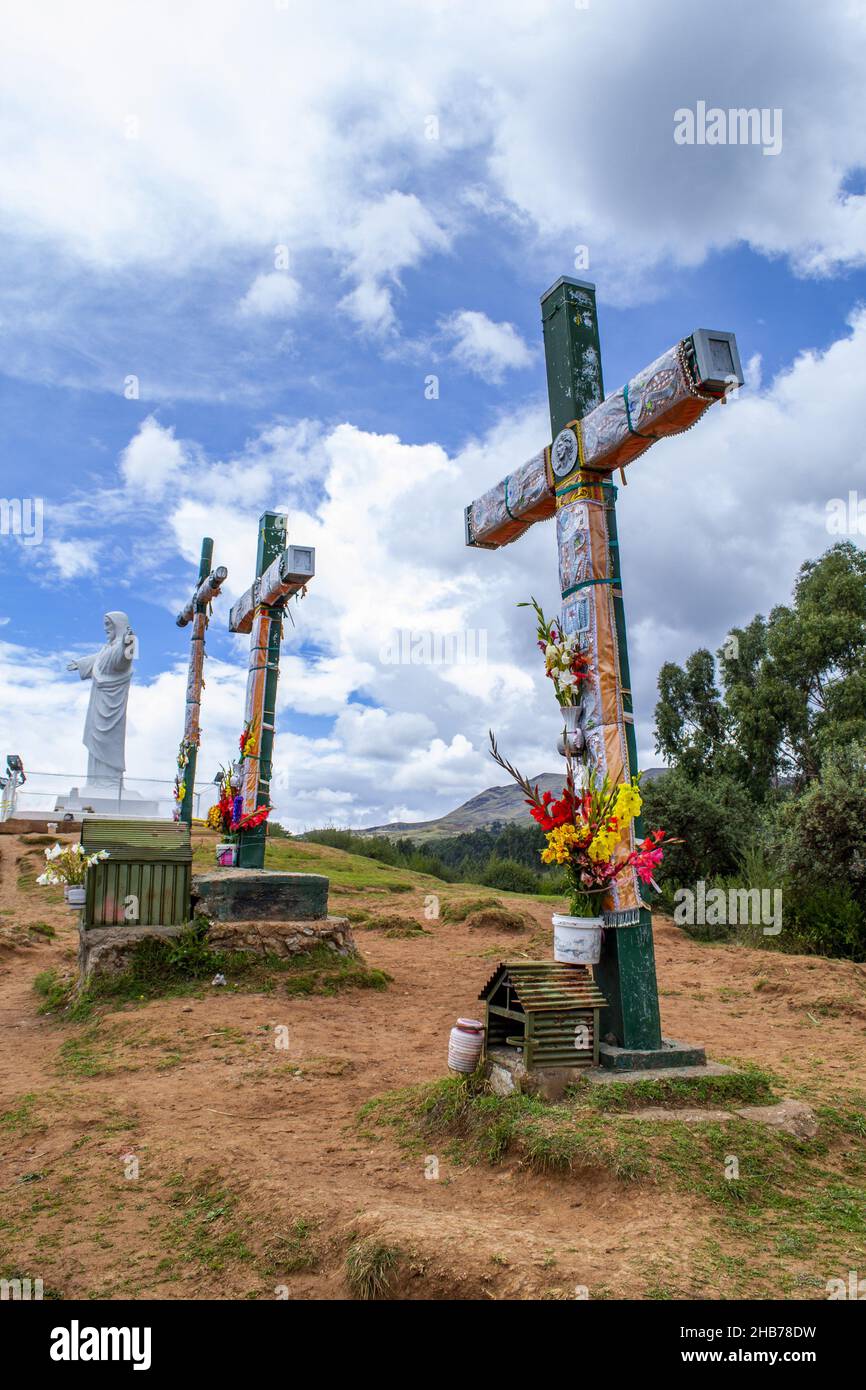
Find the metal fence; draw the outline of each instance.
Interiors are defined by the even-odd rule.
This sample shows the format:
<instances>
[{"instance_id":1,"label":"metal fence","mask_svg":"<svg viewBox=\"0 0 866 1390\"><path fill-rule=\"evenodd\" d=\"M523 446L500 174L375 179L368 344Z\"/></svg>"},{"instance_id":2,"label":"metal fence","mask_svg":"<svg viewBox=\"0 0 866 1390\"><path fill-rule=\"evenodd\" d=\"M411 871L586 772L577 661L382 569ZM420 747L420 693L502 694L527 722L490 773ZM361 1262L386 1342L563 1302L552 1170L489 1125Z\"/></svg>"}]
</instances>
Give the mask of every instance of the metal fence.
<instances>
[{"instance_id":1,"label":"metal fence","mask_svg":"<svg viewBox=\"0 0 866 1390\"><path fill-rule=\"evenodd\" d=\"M28 770L23 784L15 774L6 777L0 787L0 821L16 817L26 818L28 813L40 819L56 815L58 820L71 813L78 820L82 814L164 819L172 817L175 806L172 781L126 775L115 781L101 781L97 784L88 784L86 774L42 772ZM200 817L202 803L206 811L213 797L213 788L200 782L193 791L193 816Z\"/></svg>"}]
</instances>

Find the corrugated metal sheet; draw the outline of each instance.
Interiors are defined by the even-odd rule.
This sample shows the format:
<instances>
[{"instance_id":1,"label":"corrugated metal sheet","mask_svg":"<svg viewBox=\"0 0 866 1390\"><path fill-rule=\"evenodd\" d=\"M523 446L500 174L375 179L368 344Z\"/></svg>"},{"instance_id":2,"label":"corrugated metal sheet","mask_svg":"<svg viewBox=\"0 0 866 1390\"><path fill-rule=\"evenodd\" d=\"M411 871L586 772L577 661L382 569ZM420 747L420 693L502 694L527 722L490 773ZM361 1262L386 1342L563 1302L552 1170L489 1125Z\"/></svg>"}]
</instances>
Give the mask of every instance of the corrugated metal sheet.
<instances>
[{"instance_id":1,"label":"corrugated metal sheet","mask_svg":"<svg viewBox=\"0 0 866 1390\"><path fill-rule=\"evenodd\" d=\"M550 962L501 963L479 994L479 999L487 1001L501 984L510 986L515 996L515 1002L525 1012L607 1008L607 1000L598 987L587 967Z\"/></svg>"},{"instance_id":2,"label":"corrugated metal sheet","mask_svg":"<svg viewBox=\"0 0 866 1390\"><path fill-rule=\"evenodd\" d=\"M84 928L120 925L134 927L179 925L189 920L191 913L191 867L192 855L189 826L182 822L86 818L82 825L81 842L88 854L107 849L110 857L87 871Z\"/></svg>"},{"instance_id":3,"label":"corrugated metal sheet","mask_svg":"<svg viewBox=\"0 0 866 1390\"><path fill-rule=\"evenodd\" d=\"M82 846L89 854L106 848L113 859L143 862L158 860L177 863L191 863L192 853L189 827L186 823L160 820L97 818L86 817L82 824L81 839Z\"/></svg>"}]
</instances>

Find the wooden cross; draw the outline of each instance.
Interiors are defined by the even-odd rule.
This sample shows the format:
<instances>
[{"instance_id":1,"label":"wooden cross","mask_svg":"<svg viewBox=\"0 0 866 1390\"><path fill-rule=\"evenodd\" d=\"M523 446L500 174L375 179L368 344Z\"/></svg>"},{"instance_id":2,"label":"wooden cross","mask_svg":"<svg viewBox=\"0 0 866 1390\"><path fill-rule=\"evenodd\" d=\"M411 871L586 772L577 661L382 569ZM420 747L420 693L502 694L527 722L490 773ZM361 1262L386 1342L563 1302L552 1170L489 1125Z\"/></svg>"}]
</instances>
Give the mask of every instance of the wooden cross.
<instances>
[{"instance_id":1,"label":"wooden cross","mask_svg":"<svg viewBox=\"0 0 866 1390\"><path fill-rule=\"evenodd\" d=\"M315 574L315 548L286 545L288 517L284 514L267 511L260 518L255 582L230 610L229 625L231 632L251 633L244 725L252 737L252 749L243 757L242 820L254 814L258 808L270 806L270 789L283 616L288 599L306 586ZM241 829L238 836L238 867L263 868L267 827L263 821L259 826Z\"/></svg>"},{"instance_id":2,"label":"wooden cross","mask_svg":"<svg viewBox=\"0 0 866 1390\"><path fill-rule=\"evenodd\" d=\"M198 581L195 591L183 610L177 615L176 622L180 628L192 623L192 631L186 699L184 731L178 754L178 771L175 783L176 818L191 825L193 816L195 778L200 734L200 716L201 694L204 683L205 634L208 624L210 607L219 594L228 572L224 566L211 570L213 551L213 539L205 537L202 542Z\"/></svg>"},{"instance_id":3,"label":"wooden cross","mask_svg":"<svg viewBox=\"0 0 866 1390\"><path fill-rule=\"evenodd\" d=\"M466 508L466 544L493 550L518 538L536 521L556 517L562 608L560 622L564 634L579 633L590 654L591 678L583 684L581 706L568 714L560 746L583 754L593 774L617 782L631 779L638 769L615 510L616 489L610 479L617 469L625 483L624 467L660 439L690 427L715 399L723 399L743 382L735 338L730 333L699 330L667 351L614 394L604 398L594 285L562 276L541 299L552 443ZM624 1048L645 1051L662 1049L650 910L642 904L635 874L623 874L608 899L605 930L602 958L595 975L610 1004L601 1025ZM638 820L621 852L627 853L642 832Z\"/></svg>"}]
</instances>

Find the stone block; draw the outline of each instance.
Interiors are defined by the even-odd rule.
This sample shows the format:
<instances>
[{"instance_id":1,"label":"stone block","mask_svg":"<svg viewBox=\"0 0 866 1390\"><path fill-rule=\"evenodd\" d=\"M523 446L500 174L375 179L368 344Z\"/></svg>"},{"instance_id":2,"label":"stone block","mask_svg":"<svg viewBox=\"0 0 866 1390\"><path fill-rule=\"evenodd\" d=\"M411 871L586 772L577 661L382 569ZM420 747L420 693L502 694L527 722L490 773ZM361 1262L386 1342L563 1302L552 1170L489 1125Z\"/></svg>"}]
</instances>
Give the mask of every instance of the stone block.
<instances>
[{"instance_id":1,"label":"stone block","mask_svg":"<svg viewBox=\"0 0 866 1390\"><path fill-rule=\"evenodd\" d=\"M236 868L222 868L194 875L192 882L193 912L204 915L214 922L295 922L327 918L329 880L325 876L269 870L255 870Z\"/></svg>"}]
</instances>

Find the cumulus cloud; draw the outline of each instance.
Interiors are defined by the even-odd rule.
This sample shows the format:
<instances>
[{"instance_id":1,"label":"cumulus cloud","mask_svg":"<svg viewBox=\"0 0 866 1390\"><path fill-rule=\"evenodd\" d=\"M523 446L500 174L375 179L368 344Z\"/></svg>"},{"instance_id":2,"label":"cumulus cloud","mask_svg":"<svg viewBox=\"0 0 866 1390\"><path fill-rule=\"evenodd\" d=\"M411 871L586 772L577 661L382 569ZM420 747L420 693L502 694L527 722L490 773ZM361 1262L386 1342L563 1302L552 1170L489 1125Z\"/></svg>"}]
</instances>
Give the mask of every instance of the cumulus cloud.
<instances>
[{"instance_id":1,"label":"cumulus cloud","mask_svg":"<svg viewBox=\"0 0 866 1390\"><path fill-rule=\"evenodd\" d=\"M500 382L506 370L522 368L530 365L534 356L514 326L508 322L495 323L482 311L459 310L449 316L441 325L444 336L452 342L451 354L461 366L490 382Z\"/></svg>"},{"instance_id":2,"label":"cumulus cloud","mask_svg":"<svg viewBox=\"0 0 866 1390\"><path fill-rule=\"evenodd\" d=\"M98 569L97 546L92 542L61 540L56 539L49 542L49 552L54 566L61 579L72 579L82 575L95 573Z\"/></svg>"},{"instance_id":3,"label":"cumulus cloud","mask_svg":"<svg viewBox=\"0 0 866 1390\"><path fill-rule=\"evenodd\" d=\"M240 316L250 318L277 319L288 318L294 315L300 299L300 283L285 271L274 271L257 276L237 306Z\"/></svg>"},{"instance_id":4,"label":"cumulus cloud","mask_svg":"<svg viewBox=\"0 0 866 1390\"><path fill-rule=\"evenodd\" d=\"M187 458L183 445L175 438L174 427L164 427L152 416L148 416L141 424L137 433L126 447L120 458L120 472L128 488L148 499L159 498L170 485L176 483L187 463Z\"/></svg>"},{"instance_id":5,"label":"cumulus cloud","mask_svg":"<svg viewBox=\"0 0 866 1390\"><path fill-rule=\"evenodd\" d=\"M6 155L0 167L0 198L7 228L36 234L97 267L203 265L230 248L261 249L276 242L331 250L358 283L346 306L366 326L387 327L391 277L447 243L446 224L467 215L482 170L484 211L546 237L572 235L619 269L622 294L646 292L646 275L661 260L697 264L708 252L744 241L764 252L788 256L802 273L822 275L866 257L866 198L844 180L866 162L866 111L861 100L866 27L862 4L819 7L801 0L729 0L722 24L711 10L631 0L579 8L553 0L421 0L411 8L382 0L353 9L312 0L250 12L225 0L179 6L156 0L130 40L133 10L106 0L83 7L49 6L17 8L7 39L4 79ZM685 146L674 143L674 113L702 101L725 108L775 108L783 112L784 145L777 159L764 159L758 146ZM429 139L431 112L438 120L438 139ZM422 182L436 194L421 200Z\"/></svg>"},{"instance_id":6,"label":"cumulus cloud","mask_svg":"<svg viewBox=\"0 0 866 1390\"><path fill-rule=\"evenodd\" d=\"M392 191L379 200L364 207L342 238L342 245L349 256L347 273L358 281L356 288L341 301L341 305L363 330L376 334L385 333L395 325L392 285L399 285L399 271L416 265L432 250L446 250L449 244L449 237L415 195Z\"/></svg>"}]
</instances>

